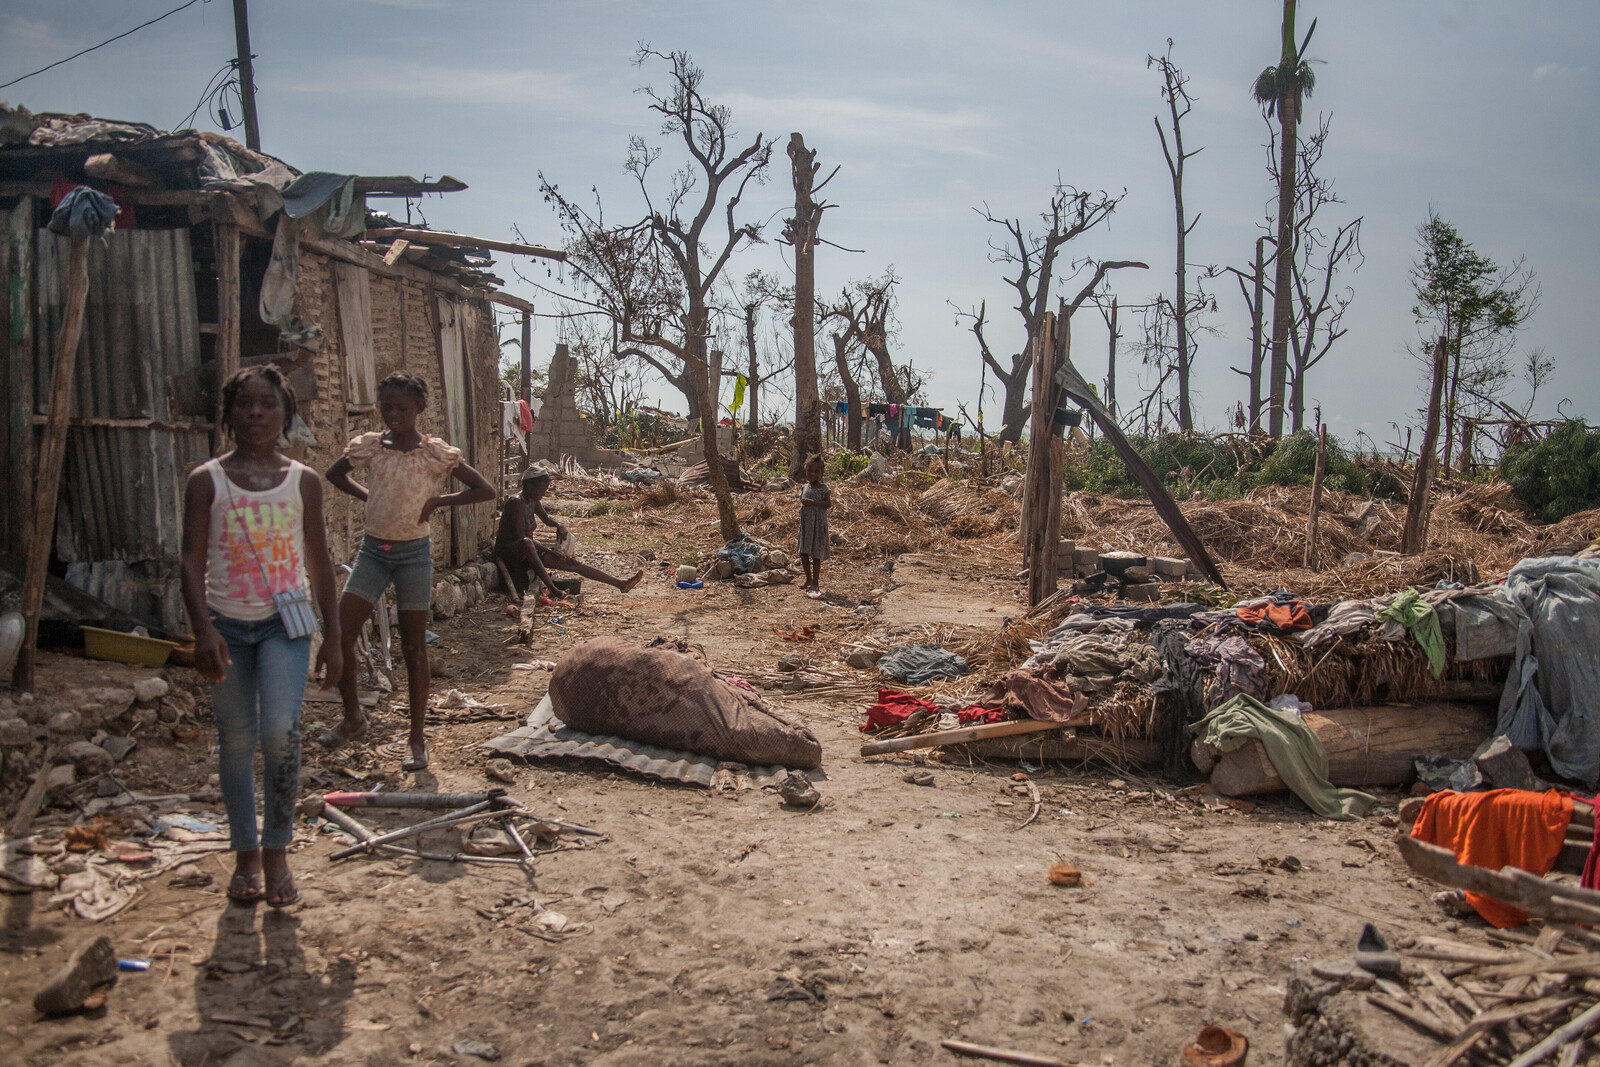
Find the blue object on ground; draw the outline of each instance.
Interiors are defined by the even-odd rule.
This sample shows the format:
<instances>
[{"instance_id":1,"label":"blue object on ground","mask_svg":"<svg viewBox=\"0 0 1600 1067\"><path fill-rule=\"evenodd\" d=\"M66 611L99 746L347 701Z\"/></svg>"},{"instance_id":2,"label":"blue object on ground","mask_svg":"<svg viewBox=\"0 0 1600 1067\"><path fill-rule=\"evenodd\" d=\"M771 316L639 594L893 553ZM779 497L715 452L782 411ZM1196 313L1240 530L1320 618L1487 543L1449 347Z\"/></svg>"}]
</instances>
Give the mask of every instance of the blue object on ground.
<instances>
[{"instance_id":1,"label":"blue object on ground","mask_svg":"<svg viewBox=\"0 0 1600 1067\"><path fill-rule=\"evenodd\" d=\"M688 590L694 590L703 589L704 585L703 580L697 580L693 582L683 582L681 581L677 583L678 588Z\"/></svg>"}]
</instances>

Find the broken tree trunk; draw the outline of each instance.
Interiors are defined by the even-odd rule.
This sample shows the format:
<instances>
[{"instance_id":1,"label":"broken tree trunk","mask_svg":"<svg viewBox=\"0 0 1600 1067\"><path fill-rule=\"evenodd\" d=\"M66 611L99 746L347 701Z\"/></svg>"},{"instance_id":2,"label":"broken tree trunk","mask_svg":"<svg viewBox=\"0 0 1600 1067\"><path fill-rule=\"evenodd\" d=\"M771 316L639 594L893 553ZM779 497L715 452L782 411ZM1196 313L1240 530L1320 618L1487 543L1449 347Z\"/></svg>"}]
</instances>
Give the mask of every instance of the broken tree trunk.
<instances>
[{"instance_id":1,"label":"broken tree trunk","mask_svg":"<svg viewBox=\"0 0 1600 1067\"><path fill-rule=\"evenodd\" d=\"M1151 499L1152 503L1179 543L1208 580L1226 590L1226 583L1202 542L1184 518L1175 500L1122 433L1114 418L1101 403L1069 359L1064 359L1056 374L1056 380L1066 395L1087 410Z\"/></svg>"},{"instance_id":2,"label":"broken tree trunk","mask_svg":"<svg viewBox=\"0 0 1600 1067\"><path fill-rule=\"evenodd\" d=\"M1329 762L1328 780L1338 787L1398 786L1409 782L1414 775L1414 758L1419 752L1455 758L1469 758L1493 729L1494 710L1486 705L1433 703L1410 706L1387 706L1335 709L1305 713L1304 720L1326 748ZM1232 751L1221 753L1197 740L1190 753L1201 773L1210 773L1213 789L1226 796L1244 796L1278 791L1286 788L1259 741L1251 741Z\"/></svg>"},{"instance_id":3,"label":"broken tree trunk","mask_svg":"<svg viewBox=\"0 0 1600 1067\"><path fill-rule=\"evenodd\" d=\"M1303 564L1306 569L1317 570L1316 542L1323 482L1326 468L1327 452L1327 430L1325 425L1320 428L1318 450L1316 456L1312 489L1312 496L1307 523L1306 541Z\"/></svg>"},{"instance_id":4,"label":"broken tree trunk","mask_svg":"<svg viewBox=\"0 0 1600 1067\"><path fill-rule=\"evenodd\" d=\"M32 515L33 523L22 590L21 610L25 621L25 636L16 664L12 682L17 689L31 692L40 615L55 524L57 499L65 455L72 403L72 385L85 314L88 290L88 235L75 233L71 238L66 299L60 344L55 354L48 418L42 441Z\"/></svg>"},{"instance_id":5,"label":"broken tree trunk","mask_svg":"<svg viewBox=\"0 0 1600 1067\"><path fill-rule=\"evenodd\" d=\"M1436 343L1433 355L1433 376L1424 439L1420 450L1401 540L1401 553L1416 554L1425 546L1429 511L1430 491L1438 460L1437 451L1440 422L1440 411L1448 364L1445 336L1440 335Z\"/></svg>"},{"instance_id":6,"label":"broken tree trunk","mask_svg":"<svg viewBox=\"0 0 1600 1067\"><path fill-rule=\"evenodd\" d=\"M1033 350L1033 386L1026 488L1023 513L1024 551L1029 567L1029 605L1034 606L1057 591L1057 545L1059 537L1061 499L1063 487L1061 465L1062 444L1053 422L1061 391L1055 383L1055 371L1068 346L1066 322L1046 312Z\"/></svg>"}]
</instances>

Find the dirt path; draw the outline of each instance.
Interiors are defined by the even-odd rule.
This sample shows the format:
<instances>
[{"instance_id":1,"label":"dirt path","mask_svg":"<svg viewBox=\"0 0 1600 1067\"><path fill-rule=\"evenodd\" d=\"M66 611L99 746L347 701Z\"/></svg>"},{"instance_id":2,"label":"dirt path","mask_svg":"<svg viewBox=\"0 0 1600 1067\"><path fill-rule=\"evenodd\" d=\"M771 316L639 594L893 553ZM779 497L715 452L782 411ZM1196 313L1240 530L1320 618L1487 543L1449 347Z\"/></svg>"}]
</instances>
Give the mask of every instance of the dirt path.
<instances>
[{"instance_id":1,"label":"dirt path","mask_svg":"<svg viewBox=\"0 0 1600 1067\"><path fill-rule=\"evenodd\" d=\"M859 757L861 703L778 694L778 708L805 721L824 743L823 803L809 814L785 809L771 793L713 794L573 764L521 766L513 792L537 812L606 830L603 841L567 840L538 859L536 887L514 868L469 868L392 858L329 863L333 840L304 828L294 863L305 903L285 913L228 907L215 886L177 889L158 877L129 909L95 927L49 906L47 894L9 897L0 977L0 1061L33 1064L475 1063L451 1048L464 1039L492 1043L514 1064L823 1064L956 1062L938 1041L953 1037L1094 1064L1164 1064L1208 1022L1235 1027L1252 1037L1251 1064L1281 1063L1284 983L1294 958L1346 955L1362 920L1379 919L1392 938L1436 932L1445 918L1404 874L1379 822L1325 823L1287 802L1211 812L1175 795L1172 782L1060 766L1034 772L1042 814L1020 830L1033 805L1012 764L966 766L929 760L933 788L903 780L914 760ZM980 550L928 566L843 557L829 568L829 601L808 601L797 588L679 590L658 573L627 598L602 588L523 649L498 597L436 628L442 635L435 692L457 687L520 718L543 692L548 674L510 669L514 662L554 658L580 638L601 633L685 636L704 645L717 668L752 673L795 651L828 663L841 642L891 620L944 612L995 618L1015 603L1015 562ZM484 787L482 741L516 724L496 720L435 727L434 771L400 775L401 714L387 710L371 743L344 754L308 753L309 794L380 774L386 787L467 791ZM123 975L103 1016L39 1021L30 995L76 944L103 929L124 956L154 956L150 971ZM194 792L194 812L220 812L205 790L214 766L208 734L186 742L144 743L124 767L129 784ZM578 530L591 560L625 574L637 559L637 527L613 534L594 519ZM1086 881L1078 889L1050 886L1044 872L1059 858L1079 865ZM817 627L813 641L788 642L778 632ZM334 720L334 707L308 704L306 720ZM227 868L220 853L202 864L222 884Z\"/></svg>"}]
</instances>

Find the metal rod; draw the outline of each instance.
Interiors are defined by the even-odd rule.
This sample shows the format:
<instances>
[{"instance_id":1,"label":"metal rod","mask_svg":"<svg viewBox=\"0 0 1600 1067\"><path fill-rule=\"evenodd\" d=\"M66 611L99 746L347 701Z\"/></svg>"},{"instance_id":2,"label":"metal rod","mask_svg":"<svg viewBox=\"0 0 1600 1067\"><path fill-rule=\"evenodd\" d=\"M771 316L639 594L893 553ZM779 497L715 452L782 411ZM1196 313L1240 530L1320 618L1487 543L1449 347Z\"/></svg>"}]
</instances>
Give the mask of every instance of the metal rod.
<instances>
[{"instance_id":1,"label":"metal rod","mask_svg":"<svg viewBox=\"0 0 1600 1067\"><path fill-rule=\"evenodd\" d=\"M424 821L415 825L386 833L362 842L333 854L330 859L336 860L360 853L370 851L373 847L467 821L492 807L492 801L484 801L447 815Z\"/></svg>"},{"instance_id":2,"label":"metal rod","mask_svg":"<svg viewBox=\"0 0 1600 1067\"><path fill-rule=\"evenodd\" d=\"M458 808L490 801L512 804L518 803L505 795L505 790L497 788L481 793L451 794L416 792L332 792L324 795L323 804L347 807L438 808Z\"/></svg>"},{"instance_id":3,"label":"metal rod","mask_svg":"<svg viewBox=\"0 0 1600 1067\"><path fill-rule=\"evenodd\" d=\"M522 860L502 857L473 856L460 853L447 854L427 852L397 845L377 845L383 852L438 862L458 862L488 864L521 864ZM361 840L368 841L374 840L378 835L355 819L331 805L324 805L323 815Z\"/></svg>"},{"instance_id":4,"label":"metal rod","mask_svg":"<svg viewBox=\"0 0 1600 1067\"><path fill-rule=\"evenodd\" d=\"M504 828L523 854L519 862L532 885L535 875L533 854L528 846L516 828L512 816L507 816L501 821Z\"/></svg>"}]
</instances>

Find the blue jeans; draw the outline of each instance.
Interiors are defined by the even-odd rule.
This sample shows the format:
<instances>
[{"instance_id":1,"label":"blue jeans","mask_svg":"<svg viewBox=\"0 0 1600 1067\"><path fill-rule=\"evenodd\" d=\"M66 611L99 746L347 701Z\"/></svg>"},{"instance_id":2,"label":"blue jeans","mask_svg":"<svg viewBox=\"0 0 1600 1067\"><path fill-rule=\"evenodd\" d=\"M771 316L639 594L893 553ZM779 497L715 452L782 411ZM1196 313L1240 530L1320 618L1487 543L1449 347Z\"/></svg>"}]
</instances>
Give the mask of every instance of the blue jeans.
<instances>
[{"instance_id":1,"label":"blue jeans","mask_svg":"<svg viewBox=\"0 0 1600 1067\"><path fill-rule=\"evenodd\" d=\"M218 731L220 786L230 825L230 847L236 851L285 848L291 843L300 769L300 712L310 662L311 638L290 639L277 615L258 621L237 620L212 613L211 622L227 644L231 661L223 681L212 686L213 711ZM258 839L253 768L253 757L258 744L264 759L264 831Z\"/></svg>"}]
</instances>

